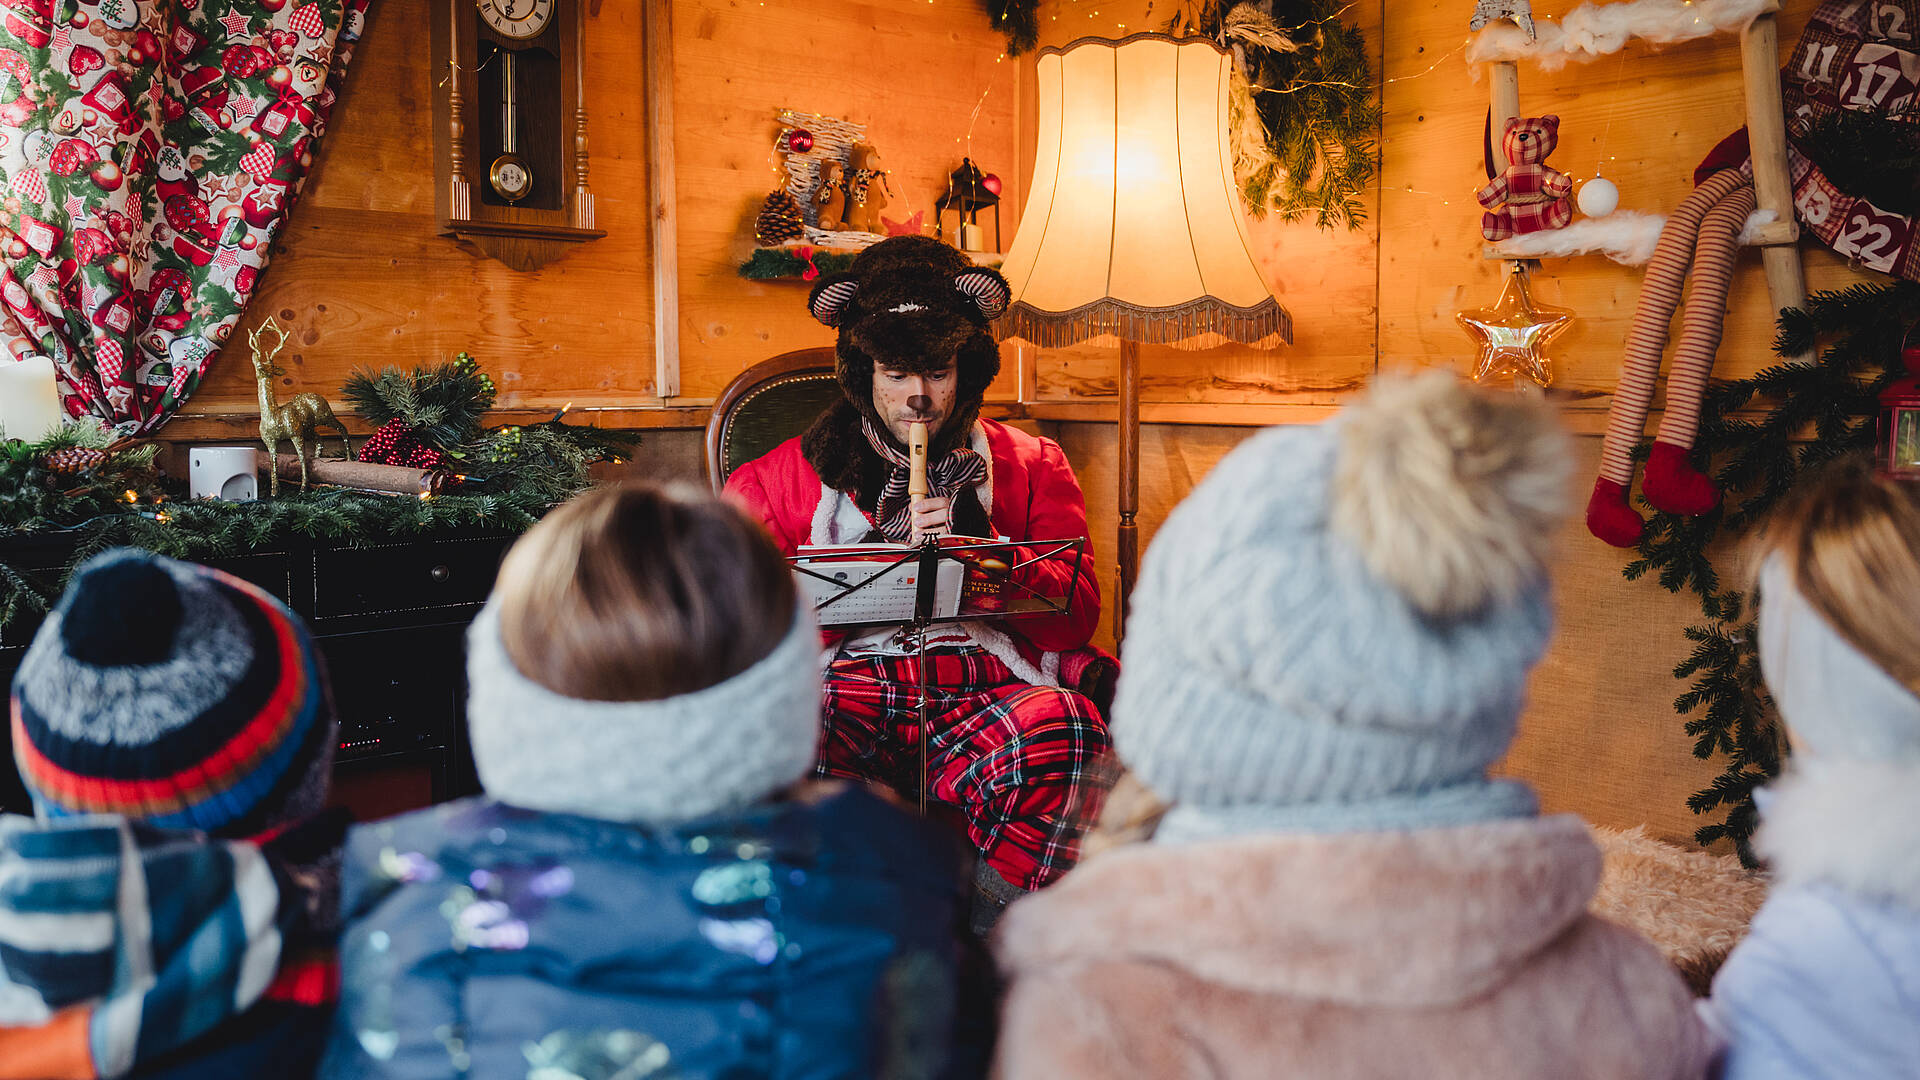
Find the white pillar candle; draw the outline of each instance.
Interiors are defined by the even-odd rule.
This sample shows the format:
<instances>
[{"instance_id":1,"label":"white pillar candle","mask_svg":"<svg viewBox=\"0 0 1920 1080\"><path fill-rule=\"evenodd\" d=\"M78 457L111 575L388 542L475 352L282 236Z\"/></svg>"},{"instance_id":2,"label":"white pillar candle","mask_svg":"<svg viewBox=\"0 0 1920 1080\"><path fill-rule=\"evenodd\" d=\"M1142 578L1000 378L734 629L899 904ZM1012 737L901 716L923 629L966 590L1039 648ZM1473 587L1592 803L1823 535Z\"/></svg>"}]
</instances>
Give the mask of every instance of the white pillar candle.
<instances>
[{"instance_id":1,"label":"white pillar candle","mask_svg":"<svg viewBox=\"0 0 1920 1080\"><path fill-rule=\"evenodd\" d=\"M47 357L31 357L19 362L0 362L0 437L37 442L59 429L62 417L53 363Z\"/></svg>"}]
</instances>

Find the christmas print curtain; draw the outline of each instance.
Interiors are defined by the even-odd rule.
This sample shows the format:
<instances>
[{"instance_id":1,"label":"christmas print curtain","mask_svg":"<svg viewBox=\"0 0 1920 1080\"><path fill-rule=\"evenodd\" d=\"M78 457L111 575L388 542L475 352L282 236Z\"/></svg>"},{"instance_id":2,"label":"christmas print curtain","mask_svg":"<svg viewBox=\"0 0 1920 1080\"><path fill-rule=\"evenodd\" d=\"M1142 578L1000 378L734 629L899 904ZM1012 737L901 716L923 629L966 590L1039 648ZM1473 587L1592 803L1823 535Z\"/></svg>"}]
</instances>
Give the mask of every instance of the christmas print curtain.
<instances>
[{"instance_id":1,"label":"christmas print curtain","mask_svg":"<svg viewBox=\"0 0 1920 1080\"><path fill-rule=\"evenodd\" d=\"M0 0L0 313L0 330L13 357L51 356L69 414L97 416L124 436L152 432L193 392L243 312L310 165L365 20L369 0Z\"/></svg>"}]
</instances>

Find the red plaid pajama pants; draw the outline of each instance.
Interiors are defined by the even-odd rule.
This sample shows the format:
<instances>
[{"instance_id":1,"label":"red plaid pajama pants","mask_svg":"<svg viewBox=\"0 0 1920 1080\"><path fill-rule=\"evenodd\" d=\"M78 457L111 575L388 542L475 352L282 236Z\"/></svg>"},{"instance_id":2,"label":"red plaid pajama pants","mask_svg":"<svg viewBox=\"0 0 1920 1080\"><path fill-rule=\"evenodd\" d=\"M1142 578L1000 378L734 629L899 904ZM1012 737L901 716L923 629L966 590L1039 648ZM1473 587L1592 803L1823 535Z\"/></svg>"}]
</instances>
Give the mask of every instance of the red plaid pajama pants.
<instances>
[{"instance_id":1,"label":"red plaid pajama pants","mask_svg":"<svg viewBox=\"0 0 1920 1080\"><path fill-rule=\"evenodd\" d=\"M1001 661L982 650L928 652L929 697L928 799L957 807L964 815L969 838L985 860L1006 880L1028 890L1046 885L1073 866L1081 833L1098 807L1100 792L1090 767L1111 745L1105 723L1089 700L1072 691L1022 683ZM913 799L920 789L918 656L872 656L837 659L827 671L818 771L819 775L878 781Z\"/></svg>"}]
</instances>

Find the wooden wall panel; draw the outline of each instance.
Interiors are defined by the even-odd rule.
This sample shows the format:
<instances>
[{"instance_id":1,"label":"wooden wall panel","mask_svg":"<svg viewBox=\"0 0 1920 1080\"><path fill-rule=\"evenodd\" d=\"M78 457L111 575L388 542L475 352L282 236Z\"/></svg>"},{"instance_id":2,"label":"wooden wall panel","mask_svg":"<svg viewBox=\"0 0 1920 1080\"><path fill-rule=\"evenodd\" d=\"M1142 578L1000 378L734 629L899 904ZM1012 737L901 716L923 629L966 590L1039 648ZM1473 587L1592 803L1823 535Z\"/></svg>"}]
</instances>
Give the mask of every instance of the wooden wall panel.
<instances>
[{"instance_id":1,"label":"wooden wall panel","mask_svg":"<svg viewBox=\"0 0 1920 1080\"><path fill-rule=\"evenodd\" d=\"M495 375L503 407L637 403L652 392L651 298L645 273L649 250L638 6L608 3L587 24L590 166L599 224L610 233L539 271L520 274L436 232L429 146L435 73L428 70L428 5L422 0L399 0L376 7L312 177L281 236L248 316L182 415L253 412L256 398L244 333L271 313L296 336L280 360L289 370L282 394L309 389L337 399L339 384L356 365L428 363L470 350Z\"/></svg>"},{"instance_id":2,"label":"wooden wall panel","mask_svg":"<svg viewBox=\"0 0 1920 1080\"><path fill-rule=\"evenodd\" d=\"M1017 63L1001 59L1002 41L979 6L967 0L768 0L763 4L717 0L684 0L676 4L676 41L683 389L687 398L713 398L735 374L757 361L790 349L832 344L832 333L806 315L804 283L742 281L733 270L752 250L748 224L775 180L767 160L782 105L863 123L890 170L897 195L883 214L898 221L921 209L931 224L935 200L970 144L975 163L1006 181L1005 197L1017 205L1019 177L1015 159ZM1002 219L1009 241L1014 223L1010 215Z\"/></svg>"},{"instance_id":3,"label":"wooden wall panel","mask_svg":"<svg viewBox=\"0 0 1920 1080\"><path fill-rule=\"evenodd\" d=\"M361 364L421 364L470 350L495 375L503 408L632 407L659 403L653 395L652 308L641 19L637 3L605 3L587 22L590 166L599 224L609 234L538 271L520 274L436 233L429 152L435 72L428 71L426 0L391 0L377 8L311 180L282 235L249 315L183 417L254 412L256 397L244 334L270 313L294 331L282 394L312 389L334 398L345 375ZM1020 180L1014 160L1017 73L984 14L971 3L904 0L675 0L682 343L680 404L703 404L750 363L788 349L830 343L832 334L806 316L802 283L745 283L733 271L750 251L750 222L774 177L767 161L780 105L864 120L894 173L896 218L930 206L968 145L984 168L1001 174L1015 198Z\"/></svg>"}]
</instances>

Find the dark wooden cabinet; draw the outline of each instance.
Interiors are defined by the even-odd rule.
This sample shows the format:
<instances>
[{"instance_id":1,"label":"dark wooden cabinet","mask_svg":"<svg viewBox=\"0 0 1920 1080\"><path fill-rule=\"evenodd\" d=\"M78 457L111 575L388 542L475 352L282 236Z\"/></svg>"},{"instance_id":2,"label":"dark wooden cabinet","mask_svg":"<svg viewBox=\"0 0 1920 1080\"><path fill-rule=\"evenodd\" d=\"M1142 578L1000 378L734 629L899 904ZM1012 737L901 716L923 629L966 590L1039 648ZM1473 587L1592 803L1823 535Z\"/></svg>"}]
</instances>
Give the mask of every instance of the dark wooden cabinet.
<instances>
[{"instance_id":1,"label":"dark wooden cabinet","mask_svg":"<svg viewBox=\"0 0 1920 1080\"><path fill-rule=\"evenodd\" d=\"M327 666L341 728L336 760L336 789L363 819L479 791L465 734L464 632L490 591L500 562L513 537L495 534L456 534L352 546L299 542L208 563L271 591L308 622ZM69 541L51 537L0 539L0 561L51 588L74 551ZM0 679L9 686L39 620L29 620L0 631ZM0 809L25 813L31 807L14 771L10 743L0 771Z\"/></svg>"}]
</instances>

